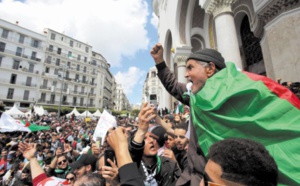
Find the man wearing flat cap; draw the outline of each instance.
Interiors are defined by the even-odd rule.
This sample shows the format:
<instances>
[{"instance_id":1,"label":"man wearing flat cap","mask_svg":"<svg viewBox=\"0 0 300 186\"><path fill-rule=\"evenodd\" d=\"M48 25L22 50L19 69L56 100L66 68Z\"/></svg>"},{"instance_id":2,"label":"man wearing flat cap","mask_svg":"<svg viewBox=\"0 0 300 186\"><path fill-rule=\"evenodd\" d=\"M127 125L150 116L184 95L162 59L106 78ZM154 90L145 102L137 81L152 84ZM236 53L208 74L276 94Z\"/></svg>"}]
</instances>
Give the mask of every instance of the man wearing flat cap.
<instances>
[{"instance_id":1,"label":"man wearing flat cap","mask_svg":"<svg viewBox=\"0 0 300 186\"><path fill-rule=\"evenodd\" d=\"M288 164L278 164L279 170L279 183L285 185L300 185L300 178L298 174L300 170L300 164L298 154L295 154L294 150L299 148L300 131L299 127L300 121L300 102L293 93L276 82L266 77L243 71L239 71L232 62L226 62L220 53L213 49L205 49L191 53L187 58L186 63L186 71L185 76L189 82L188 84L179 82L167 66L163 58L163 49L162 45L158 43L152 49L150 53L154 60L158 71L158 76L167 91L179 101L186 105L190 105L190 136L189 147L187 156L188 160L188 167L186 167L175 185L185 185L198 186L204 174L204 170L208 153L209 147L213 144L221 140L234 137L251 139L261 143L270 151L276 162L284 162ZM279 140L278 133L283 131L286 140ZM290 157L289 163L282 157Z\"/></svg>"},{"instance_id":2,"label":"man wearing flat cap","mask_svg":"<svg viewBox=\"0 0 300 186\"><path fill-rule=\"evenodd\" d=\"M211 49L205 49L200 51L190 54L187 59L186 68L186 72L185 76L191 83L192 81L191 92L194 94L201 90L205 83L207 79L214 75L217 72L226 67L223 56L218 51ZM193 127L190 128L190 133L189 150L187 155L188 159L188 166L183 172L176 185L199 185L202 178L203 172L206 162L202 151L198 143L197 135ZM180 101L186 105L190 105L188 98L183 100L182 95L187 91L186 84L182 83L176 81L176 77L169 69L164 61L163 56L163 49L161 44L157 44L151 49L151 54L156 64L158 71L158 76L168 92L175 97Z\"/></svg>"}]
</instances>

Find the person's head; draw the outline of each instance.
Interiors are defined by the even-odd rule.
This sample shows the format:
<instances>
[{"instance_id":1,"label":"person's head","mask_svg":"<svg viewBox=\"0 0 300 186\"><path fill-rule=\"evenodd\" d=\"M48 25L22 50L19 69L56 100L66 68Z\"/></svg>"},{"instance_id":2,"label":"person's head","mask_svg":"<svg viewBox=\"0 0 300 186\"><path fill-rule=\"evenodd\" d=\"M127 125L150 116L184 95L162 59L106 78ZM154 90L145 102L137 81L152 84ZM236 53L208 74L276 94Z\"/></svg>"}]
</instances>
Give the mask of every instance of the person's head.
<instances>
[{"instance_id":1,"label":"person's head","mask_svg":"<svg viewBox=\"0 0 300 186\"><path fill-rule=\"evenodd\" d=\"M188 80L192 82L193 84L191 88L192 93L195 94L201 90L206 82L208 78L209 78L214 75L217 71L222 69L226 67L224 59L221 54L217 51L213 49L204 49L199 51L198 51L189 55L187 59L186 66L186 72L185 76Z\"/></svg>"},{"instance_id":2,"label":"person's head","mask_svg":"<svg viewBox=\"0 0 300 186\"><path fill-rule=\"evenodd\" d=\"M101 175L96 173L91 173L84 175L76 180L75 184L73 185L76 186L103 186L102 181Z\"/></svg>"},{"instance_id":3,"label":"person's head","mask_svg":"<svg viewBox=\"0 0 300 186\"><path fill-rule=\"evenodd\" d=\"M158 151L157 145L157 141L158 137L152 133L151 132L147 132L145 136L145 140L144 138L145 144L143 154L143 156L150 157L156 156L157 154L157 149Z\"/></svg>"},{"instance_id":4,"label":"person's head","mask_svg":"<svg viewBox=\"0 0 300 186\"><path fill-rule=\"evenodd\" d=\"M1 157L6 160L7 158L8 150L6 149L2 149L1 153Z\"/></svg>"},{"instance_id":5,"label":"person's head","mask_svg":"<svg viewBox=\"0 0 300 186\"><path fill-rule=\"evenodd\" d=\"M167 148L171 149L172 148L175 146L175 139L170 135L167 136L166 144Z\"/></svg>"},{"instance_id":6,"label":"person's head","mask_svg":"<svg viewBox=\"0 0 300 186\"><path fill-rule=\"evenodd\" d=\"M58 156L57 161L57 167L60 169L64 170L68 168L68 163L67 156L63 154L62 154Z\"/></svg>"},{"instance_id":7,"label":"person's head","mask_svg":"<svg viewBox=\"0 0 300 186\"><path fill-rule=\"evenodd\" d=\"M30 170L26 168L22 170L21 176L21 180L26 180L30 175Z\"/></svg>"},{"instance_id":8,"label":"person's head","mask_svg":"<svg viewBox=\"0 0 300 186\"><path fill-rule=\"evenodd\" d=\"M76 176L74 172L68 172L65 177L65 178L68 183L68 185L73 186L75 182L76 178Z\"/></svg>"},{"instance_id":9,"label":"person's head","mask_svg":"<svg viewBox=\"0 0 300 186\"><path fill-rule=\"evenodd\" d=\"M79 178L84 175L88 173L91 173L96 170L95 169L97 160L97 158L90 154L82 154L76 161L71 164L70 165L72 169L76 175L77 178Z\"/></svg>"},{"instance_id":10,"label":"person's head","mask_svg":"<svg viewBox=\"0 0 300 186\"><path fill-rule=\"evenodd\" d=\"M54 152L51 150L50 149L47 153L47 157L51 157L50 158L53 156Z\"/></svg>"},{"instance_id":11,"label":"person's head","mask_svg":"<svg viewBox=\"0 0 300 186\"><path fill-rule=\"evenodd\" d=\"M278 169L275 161L263 145L257 142L247 139L232 138L217 142L210 147L208 155L208 161L206 165L205 170L206 179L211 182L223 185L232 185L236 184L245 185L256 185L273 186L277 185Z\"/></svg>"},{"instance_id":12,"label":"person's head","mask_svg":"<svg viewBox=\"0 0 300 186\"><path fill-rule=\"evenodd\" d=\"M175 142L176 148L179 150L184 150L184 149L188 142L188 140L185 135L186 135L187 129L187 127L184 122L182 122L174 128L174 132Z\"/></svg>"},{"instance_id":13,"label":"person's head","mask_svg":"<svg viewBox=\"0 0 300 186\"><path fill-rule=\"evenodd\" d=\"M157 142L155 147L158 149L164 146L165 142L166 131L163 127L155 125L154 125L147 130L152 133L153 136L155 136L156 142Z\"/></svg>"}]
</instances>

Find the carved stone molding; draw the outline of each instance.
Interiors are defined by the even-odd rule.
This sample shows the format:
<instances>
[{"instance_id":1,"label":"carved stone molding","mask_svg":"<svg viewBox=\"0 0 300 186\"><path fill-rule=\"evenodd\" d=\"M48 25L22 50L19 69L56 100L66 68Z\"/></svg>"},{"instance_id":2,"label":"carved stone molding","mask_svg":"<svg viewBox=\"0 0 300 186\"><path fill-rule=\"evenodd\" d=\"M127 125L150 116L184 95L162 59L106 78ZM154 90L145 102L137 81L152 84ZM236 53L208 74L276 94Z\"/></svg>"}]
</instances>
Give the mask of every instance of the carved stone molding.
<instances>
[{"instance_id":1,"label":"carved stone molding","mask_svg":"<svg viewBox=\"0 0 300 186\"><path fill-rule=\"evenodd\" d=\"M221 14L226 13L232 13L231 5L237 1L238 0L206 0L203 7L205 9L206 13L211 14L215 17Z\"/></svg>"},{"instance_id":2,"label":"carved stone molding","mask_svg":"<svg viewBox=\"0 0 300 186\"><path fill-rule=\"evenodd\" d=\"M259 18L266 24L273 20L275 18L282 13L299 7L300 5L300 1L298 0L273 0L263 8L258 13Z\"/></svg>"},{"instance_id":3,"label":"carved stone molding","mask_svg":"<svg viewBox=\"0 0 300 186\"><path fill-rule=\"evenodd\" d=\"M176 64L177 62L177 66L185 66L185 62L186 62L188 56L182 55L177 55L174 60L175 62Z\"/></svg>"}]
</instances>

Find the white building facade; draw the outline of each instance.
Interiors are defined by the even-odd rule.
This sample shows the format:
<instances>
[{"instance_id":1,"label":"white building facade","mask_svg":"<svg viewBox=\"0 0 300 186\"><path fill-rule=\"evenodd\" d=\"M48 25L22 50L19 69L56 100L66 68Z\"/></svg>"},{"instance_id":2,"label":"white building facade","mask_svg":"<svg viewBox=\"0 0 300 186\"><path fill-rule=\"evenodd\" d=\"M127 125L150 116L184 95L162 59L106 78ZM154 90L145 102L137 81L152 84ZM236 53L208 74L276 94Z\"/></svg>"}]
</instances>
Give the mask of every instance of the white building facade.
<instances>
[{"instance_id":1,"label":"white building facade","mask_svg":"<svg viewBox=\"0 0 300 186\"><path fill-rule=\"evenodd\" d=\"M47 106L56 105L71 107L96 108L102 108L113 109L112 92L114 78L109 69L110 66L102 55L93 51L92 46L63 34L50 29L44 29L44 34L39 34L3 20L0 20L0 73L3 81L0 82L1 92L0 90L1 99L7 106L11 106L16 102L20 102L20 106L29 108L30 104L47 105Z\"/></svg>"},{"instance_id":2,"label":"white building facade","mask_svg":"<svg viewBox=\"0 0 300 186\"><path fill-rule=\"evenodd\" d=\"M153 0L152 4L154 12L159 18L158 32L159 38L159 42L164 46L164 57L167 64L177 77L179 82L187 82L184 77L185 69L185 60L190 53L204 48L213 48L221 52L226 61L232 61L241 69L258 74L265 75L274 80L280 78L284 81L299 81L300 59L299 49L300 37L300 2L296 0L275 0L271 1L259 0L251 0L247 1L239 0L178 0L174 1L162 0ZM163 104L171 106L175 98L170 98L168 93L164 91L165 97L169 98L163 100Z\"/></svg>"},{"instance_id":3,"label":"white building facade","mask_svg":"<svg viewBox=\"0 0 300 186\"><path fill-rule=\"evenodd\" d=\"M115 105L114 106L114 110L120 111L124 110L131 111L132 109L132 108L126 95L123 90L122 85L117 83L116 86L115 93L115 97L114 101Z\"/></svg>"},{"instance_id":4,"label":"white building facade","mask_svg":"<svg viewBox=\"0 0 300 186\"><path fill-rule=\"evenodd\" d=\"M172 108L167 105L166 105L164 100L167 99L169 99L169 95L168 97L166 93L165 95L165 90L159 79L157 75L157 71L156 67L151 67L148 72L143 87L142 103L148 102L149 100L149 95L154 94L156 94L157 98L158 108L163 108L167 107L168 109Z\"/></svg>"}]
</instances>

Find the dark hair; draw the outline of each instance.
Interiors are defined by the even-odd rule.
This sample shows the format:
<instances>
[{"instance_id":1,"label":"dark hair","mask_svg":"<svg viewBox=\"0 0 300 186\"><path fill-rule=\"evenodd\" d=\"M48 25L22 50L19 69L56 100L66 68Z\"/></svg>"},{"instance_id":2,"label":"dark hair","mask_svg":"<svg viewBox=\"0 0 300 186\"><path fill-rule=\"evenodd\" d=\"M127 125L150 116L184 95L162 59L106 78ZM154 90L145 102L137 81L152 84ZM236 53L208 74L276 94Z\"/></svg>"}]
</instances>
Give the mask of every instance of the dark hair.
<instances>
[{"instance_id":1,"label":"dark hair","mask_svg":"<svg viewBox=\"0 0 300 186\"><path fill-rule=\"evenodd\" d=\"M179 122L176 126L175 124L174 129L182 129L186 131L187 131L188 127L188 125L185 120L181 120L181 122Z\"/></svg>"},{"instance_id":2,"label":"dark hair","mask_svg":"<svg viewBox=\"0 0 300 186\"><path fill-rule=\"evenodd\" d=\"M247 185L260 186L258 185L269 186L273 186L277 185L278 172L278 168L276 162L263 145L257 142L247 139L232 138L223 140L216 143L211 146L208 154L208 158L222 167L223 172L220 178L230 181Z\"/></svg>"},{"instance_id":3,"label":"dark hair","mask_svg":"<svg viewBox=\"0 0 300 186\"><path fill-rule=\"evenodd\" d=\"M88 174L84 175L78 179L81 179L86 178L86 181L83 183L81 183L77 186L103 186L103 180L100 174L96 173L90 173Z\"/></svg>"}]
</instances>

